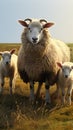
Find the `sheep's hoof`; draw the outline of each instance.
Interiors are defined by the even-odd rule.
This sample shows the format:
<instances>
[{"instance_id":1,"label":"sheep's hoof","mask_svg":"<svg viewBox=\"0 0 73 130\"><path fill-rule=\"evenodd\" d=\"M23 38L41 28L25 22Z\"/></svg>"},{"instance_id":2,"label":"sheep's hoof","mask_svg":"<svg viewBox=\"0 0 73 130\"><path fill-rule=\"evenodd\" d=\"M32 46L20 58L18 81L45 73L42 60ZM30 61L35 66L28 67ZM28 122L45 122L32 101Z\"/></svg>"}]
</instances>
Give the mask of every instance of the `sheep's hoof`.
<instances>
[{"instance_id":1,"label":"sheep's hoof","mask_svg":"<svg viewBox=\"0 0 73 130\"><path fill-rule=\"evenodd\" d=\"M13 93L11 89L10 91L10 95L13 95Z\"/></svg>"},{"instance_id":2,"label":"sheep's hoof","mask_svg":"<svg viewBox=\"0 0 73 130\"><path fill-rule=\"evenodd\" d=\"M30 98L29 99L29 104L33 106L34 103L34 99Z\"/></svg>"},{"instance_id":3,"label":"sheep's hoof","mask_svg":"<svg viewBox=\"0 0 73 130\"><path fill-rule=\"evenodd\" d=\"M71 102L67 102L67 106L71 106Z\"/></svg>"},{"instance_id":4,"label":"sheep's hoof","mask_svg":"<svg viewBox=\"0 0 73 130\"><path fill-rule=\"evenodd\" d=\"M71 106L71 100L67 99L67 106Z\"/></svg>"}]
</instances>

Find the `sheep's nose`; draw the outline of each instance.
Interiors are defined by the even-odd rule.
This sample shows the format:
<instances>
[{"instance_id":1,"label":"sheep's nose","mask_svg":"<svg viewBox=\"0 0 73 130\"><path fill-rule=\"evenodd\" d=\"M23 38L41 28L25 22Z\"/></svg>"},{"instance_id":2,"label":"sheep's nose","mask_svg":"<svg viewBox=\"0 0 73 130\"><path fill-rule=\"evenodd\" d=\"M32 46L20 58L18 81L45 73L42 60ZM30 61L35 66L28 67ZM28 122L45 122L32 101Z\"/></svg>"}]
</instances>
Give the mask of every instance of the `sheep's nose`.
<instances>
[{"instance_id":1,"label":"sheep's nose","mask_svg":"<svg viewBox=\"0 0 73 130\"><path fill-rule=\"evenodd\" d=\"M33 42L37 42L38 38L32 38Z\"/></svg>"},{"instance_id":2,"label":"sheep's nose","mask_svg":"<svg viewBox=\"0 0 73 130\"><path fill-rule=\"evenodd\" d=\"M10 63L7 61L6 64L7 65Z\"/></svg>"},{"instance_id":3,"label":"sheep's nose","mask_svg":"<svg viewBox=\"0 0 73 130\"><path fill-rule=\"evenodd\" d=\"M68 75L65 75L65 78L68 78Z\"/></svg>"}]
</instances>

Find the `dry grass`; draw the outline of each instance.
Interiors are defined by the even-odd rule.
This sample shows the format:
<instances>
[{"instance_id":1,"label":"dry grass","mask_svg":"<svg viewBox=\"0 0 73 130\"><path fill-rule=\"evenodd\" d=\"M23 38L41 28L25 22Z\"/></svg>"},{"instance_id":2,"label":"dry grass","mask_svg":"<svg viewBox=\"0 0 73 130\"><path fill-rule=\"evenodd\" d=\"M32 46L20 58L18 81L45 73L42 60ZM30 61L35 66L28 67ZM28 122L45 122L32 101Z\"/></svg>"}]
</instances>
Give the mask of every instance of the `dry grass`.
<instances>
[{"instance_id":1,"label":"dry grass","mask_svg":"<svg viewBox=\"0 0 73 130\"><path fill-rule=\"evenodd\" d=\"M41 92L41 97L37 100L39 101L36 105L36 106L31 105L29 99L29 95L30 91L29 88L29 84L25 84L19 77L16 82L15 94L11 96L9 94L9 90L8 79L5 79L6 81L4 89L4 91L3 95L0 95L0 129L3 130L58 130L56 129L63 130L73 130L73 102L72 104L71 106L66 106L62 107L61 105L56 106L57 102L57 100L55 94L56 86L51 87L50 92L51 93L52 105L51 109L45 109L44 100L45 91L44 84L43 84ZM9 50L12 48L17 48L17 53L20 46L20 44L0 44L0 51ZM69 45L71 48L71 54L73 60L72 51L73 45ZM38 84L36 82L35 87L35 94L36 92L37 86ZM72 96L72 101L73 101L73 97Z\"/></svg>"}]
</instances>

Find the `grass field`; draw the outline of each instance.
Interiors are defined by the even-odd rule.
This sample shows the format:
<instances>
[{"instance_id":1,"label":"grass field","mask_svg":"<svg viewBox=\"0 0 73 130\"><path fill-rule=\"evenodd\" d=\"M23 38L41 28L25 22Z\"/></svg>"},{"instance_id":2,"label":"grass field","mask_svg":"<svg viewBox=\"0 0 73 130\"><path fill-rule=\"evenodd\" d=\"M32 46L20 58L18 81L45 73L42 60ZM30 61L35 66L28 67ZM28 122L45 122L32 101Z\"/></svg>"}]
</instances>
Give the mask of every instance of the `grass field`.
<instances>
[{"instance_id":1,"label":"grass field","mask_svg":"<svg viewBox=\"0 0 73 130\"><path fill-rule=\"evenodd\" d=\"M49 111L49 109L45 109L44 103L44 99L45 91L44 84L43 84L41 92L41 96L39 99L39 104L36 105L35 108L30 104L29 97L30 90L29 88L29 84L22 83L24 82L18 77L17 81L16 82L15 94L11 96L9 94L8 79L5 79L6 83L5 84L4 91L3 95L0 95L0 130L58 130L56 129L63 130L73 130L73 95L72 98L72 105L70 106L63 106L65 107L60 106L56 106L57 102L57 100L55 97L55 86L52 86L50 90L51 97L52 101L52 107ZM16 48L16 55L20 46L20 44L0 44L0 51L9 50L13 48ZM71 49L71 61L73 61L73 44L68 44ZM38 83L36 83L35 86L35 93L37 88Z\"/></svg>"}]
</instances>

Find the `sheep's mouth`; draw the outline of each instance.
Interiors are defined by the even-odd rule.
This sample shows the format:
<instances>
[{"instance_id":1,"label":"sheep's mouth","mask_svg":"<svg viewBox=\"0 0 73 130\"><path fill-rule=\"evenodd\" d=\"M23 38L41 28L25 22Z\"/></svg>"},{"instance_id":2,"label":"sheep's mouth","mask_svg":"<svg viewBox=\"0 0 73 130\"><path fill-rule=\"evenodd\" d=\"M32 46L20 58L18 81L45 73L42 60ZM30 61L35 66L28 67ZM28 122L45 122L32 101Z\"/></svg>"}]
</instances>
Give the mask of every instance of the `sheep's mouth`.
<instances>
[{"instance_id":1,"label":"sheep's mouth","mask_svg":"<svg viewBox=\"0 0 73 130\"><path fill-rule=\"evenodd\" d=\"M8 62L5 63L7 67L8 66L11 64Z\"/></svg>"},{"instance_id":2,"label":"sheep's mouth","mask_svg":"<svg viewBox=\"0 0 73 130\"><path fill-rule=\"evenodd\" d=\"M38 41L32 41L33 46L34 45L38 44Z\"/></svg>"},{"instance_id":3,"label":"sheep's mouth","mask_svg":"<svg viewBox=\"0 0 73 130\"><path fill-rule=\"evenodd\" d=\"M35 44L39 43L38 42L38 39L32 39L32 43Z\"/></svg>"}]
</instances>

